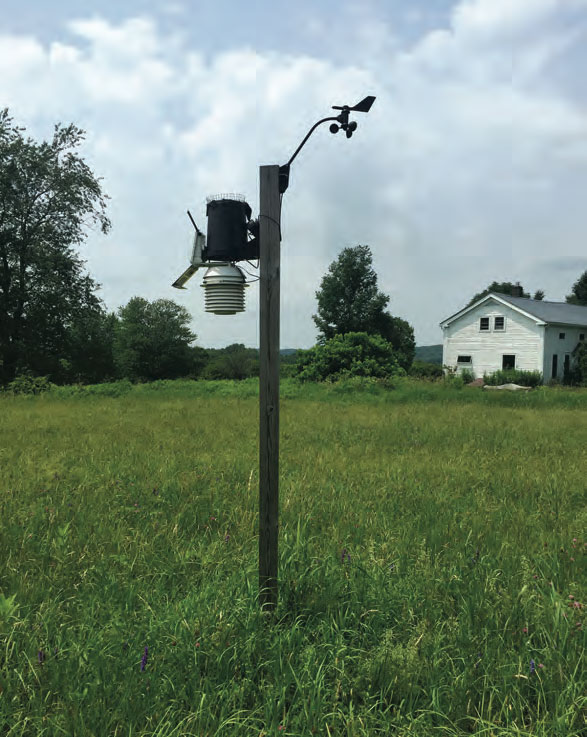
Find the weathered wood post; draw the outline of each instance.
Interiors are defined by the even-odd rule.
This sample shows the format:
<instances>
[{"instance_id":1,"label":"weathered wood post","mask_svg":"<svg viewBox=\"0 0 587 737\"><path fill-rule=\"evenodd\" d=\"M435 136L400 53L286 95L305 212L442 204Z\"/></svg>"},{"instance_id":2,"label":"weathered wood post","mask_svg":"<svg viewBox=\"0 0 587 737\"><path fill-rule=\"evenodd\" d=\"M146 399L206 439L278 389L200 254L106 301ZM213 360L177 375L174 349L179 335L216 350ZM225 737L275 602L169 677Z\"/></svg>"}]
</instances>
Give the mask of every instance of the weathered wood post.
<instances>
[{"instance_id":1,"label":"weathered wood post","mask_svg":"<svg viewBox=\"0 0 587 737\"><path fill-rule=\"evenodd\" d=\"M259 572L260 604L263 609L272 610L276 607L278 596L278 556L279 446L279 385L280 275L280 210L279 165L260 166L260 205L259 228L260 250L260 372L259 395L260 417L259 450Z\"/></svg>"}]
</instances>

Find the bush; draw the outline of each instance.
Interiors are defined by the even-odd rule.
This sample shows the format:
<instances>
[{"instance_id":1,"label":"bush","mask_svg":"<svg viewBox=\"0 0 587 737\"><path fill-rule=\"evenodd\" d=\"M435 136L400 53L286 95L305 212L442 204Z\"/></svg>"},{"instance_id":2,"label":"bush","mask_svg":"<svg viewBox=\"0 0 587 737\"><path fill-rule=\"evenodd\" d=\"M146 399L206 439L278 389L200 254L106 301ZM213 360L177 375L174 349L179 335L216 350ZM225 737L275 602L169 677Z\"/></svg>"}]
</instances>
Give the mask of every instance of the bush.
<instances>
[{"instance_id":1,"label":"bush","mask_svg":"<svg viewBox=\"0 0 587 737\"><path fill-rule=\"evenodd\" d=\"M36 395L47 391L51 389L52 385L46 376L34 376L31 374L27 373L18 376L6 386L6 391L14 395Z\"/></svg>"},{"instance_id":2,"label":"bush","mask_svg":"<svg viewBox=\"0 0 587 737\"><path fill-rule=\"evenodd\" d=\"M472 382L475 380L475 376L473 372L469 369L462 369L459 374L464 384L467 384Z\"/></svg>"},{"instance_id":3,"label":"bush","mask_svg":"<svg viewBox=\"0 0 587 737\"><path fill-rule=\"evenodd\" d=\"M507 370L499 370L489 374L484 374L484 383L490 385L499 385L511 383L534 388L542 384L543 376L540 371L526 371L513 369Z\"/></svg>"},{"instance_id":4,"label":"bush","mask_svg":"<svg viewBox=\"0 0 587 737\"><path fill-rule=\"evenodd\" d=\"M571 370L566 380L568 383L580 386L587 386L587 342L582 341L577 344L572 354L574 361Z\"/></svg>"},{"instance_id":5,"label":"bush","mask_svg":"<svg viewBox=\"0 0 587 737\"><path fill-rule=\"evenodd\" d=\"M356 376L382 378L405 375L404 371L399 365L393 348L390 343L378 336L360 332L337 335L327 341L308 350L299 352L297 366L297 377L303 381L335 381Z\"/></svg>"},{"instance_id":6,"label":"bush","mask_svg":"<svg viewBox=\"0 0 587 737\"><path fill-rule=\"evenodd\" d=\"M439 364L418 360L414 360L408 374L413 377L422 379L433 380L441 379L443 376L443 367Z\"/></svg>"},{"instance_id":7,"label":"bush","mask_svg":"<svg viewBox=\"0 0 587 737\"><path fill-rule=\"evenodd\" d=\"M126 395L133 389L133 385L131 381L127 379L119 380L119 381L88 385L76 384L61 386L52 385L51 392L52 395L61 399L75 397L88 397L92 396L103 397L112 397L116 398Z\"/></svg>"},{"instance_id":8,"label":"bush","mask_svg":"<svg viewBox=\"0 0 587 737\"><path fill-rule=\"evenodd\" d=\"M222 349L208 349L208 362L202 370L200 377L205 380L242 380L259 375L259 366L258 353L256 349L247 348L242 344L233 344Z\"/></svg>"},{"instance_id":9,"label":"bush","mask_svg":"<svg viewBox=\"0 0 587 737\"><path fill-rule=\"evenodd\" d=\"M290 378L295 376L297 371L296 365L291 363L287 363L281 362L280 365L280 378Z\"/></svg>"}]
</instances>

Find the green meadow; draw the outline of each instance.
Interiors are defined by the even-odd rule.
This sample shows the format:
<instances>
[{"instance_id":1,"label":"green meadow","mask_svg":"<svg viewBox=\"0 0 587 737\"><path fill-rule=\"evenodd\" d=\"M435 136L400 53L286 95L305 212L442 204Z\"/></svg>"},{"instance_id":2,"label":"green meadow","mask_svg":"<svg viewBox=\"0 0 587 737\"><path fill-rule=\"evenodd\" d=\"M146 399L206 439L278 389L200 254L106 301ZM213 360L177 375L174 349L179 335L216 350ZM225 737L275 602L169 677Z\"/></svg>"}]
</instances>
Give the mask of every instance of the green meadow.
<instances>
[{"instance_id":1,"label":"green meadow","mask_svg":"<svg viewBox=\"0 0 587 737\"><path fill-rule=\"evenodd\" d=\"M543 388L519 395L405 381L390 389L368 381L334 385L302 385L282 380L280 500L280 602L274 615L260 613L257 600L258 404L256 382L165 382L58 388L39 396L0 397L0 734L7 737L46 735L135 737L321 735L327 737L460 735L574 737L585 735L585 548L587 472L587 391Z\"/></svg>"}]
</instances>

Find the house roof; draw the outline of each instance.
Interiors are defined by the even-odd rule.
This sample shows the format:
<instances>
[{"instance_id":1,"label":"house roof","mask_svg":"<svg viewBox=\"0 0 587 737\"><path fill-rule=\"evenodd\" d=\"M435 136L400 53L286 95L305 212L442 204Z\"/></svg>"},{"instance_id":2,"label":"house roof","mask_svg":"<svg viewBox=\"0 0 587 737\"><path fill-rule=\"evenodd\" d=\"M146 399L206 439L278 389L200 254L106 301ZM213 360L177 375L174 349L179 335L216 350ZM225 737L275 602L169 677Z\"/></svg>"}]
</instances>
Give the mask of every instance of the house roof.
<instances>
[{"instance_id":1,"label":"house roof","mask_svg":"<svg viewBox=\"0 0 587 737\"><path fill-rule=\"evenodd\" d=\"M470 310L493 298L495 300L503 304L507 304L519 312L533 318L543 324L558 324L583 327L587 325L587 306L577 305L559 302L553 302L523 298L492 292L473 304L466 307L443 321L440 325L445 326Z\"/></svg>"},{"instance_id":2,"label":"house roof","mask_svg":"<svg viewBox=\"0 0 587 737\"><path fill-rule=\"evenodd\" d=\"M507 295L499 295L506 301L512 305L536 317L546 323L566 324L580 326L587 326L587 306L570 304L559 302L552 302L541 300L536 300L514 297Z\"/></svg>"}]
</instances>

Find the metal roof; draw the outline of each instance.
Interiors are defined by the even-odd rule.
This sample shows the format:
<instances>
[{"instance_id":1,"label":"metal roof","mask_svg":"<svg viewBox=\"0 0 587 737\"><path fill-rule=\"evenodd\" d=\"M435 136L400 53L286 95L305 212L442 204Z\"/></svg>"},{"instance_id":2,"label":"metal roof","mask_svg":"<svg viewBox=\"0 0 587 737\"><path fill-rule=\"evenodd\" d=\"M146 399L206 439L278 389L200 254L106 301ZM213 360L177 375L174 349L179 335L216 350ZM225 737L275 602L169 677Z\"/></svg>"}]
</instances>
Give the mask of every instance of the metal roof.
<instances>
[{"instance_id":1,"label":"metal roof","mask_svg":"<svg viewBox=\"0 0 587 737\"><path fill-rule=\"evenodd\" d=\"M466 307L442 321L440 326L445 326L470 310L484 303L493 297L500 301L510 304L513 308L533 317L542 323L587 327L587 306L576 305L560 302L553 302L516 297L495 292L491 292L473 304Z\"/></svg>"},{"instance_id":2,"label":"metal roof","mask_svg":"<svg viewBox=\"0 0 587 737\"><path fill-rule=\"evenodd\" d=\"M498 296L512 305L534 316L545 323L550 323L581 326L587 326L587 306L570 304L561 302L551 302L543 300L536 300L495 293Z\"/></svg>"}]
</instances>

